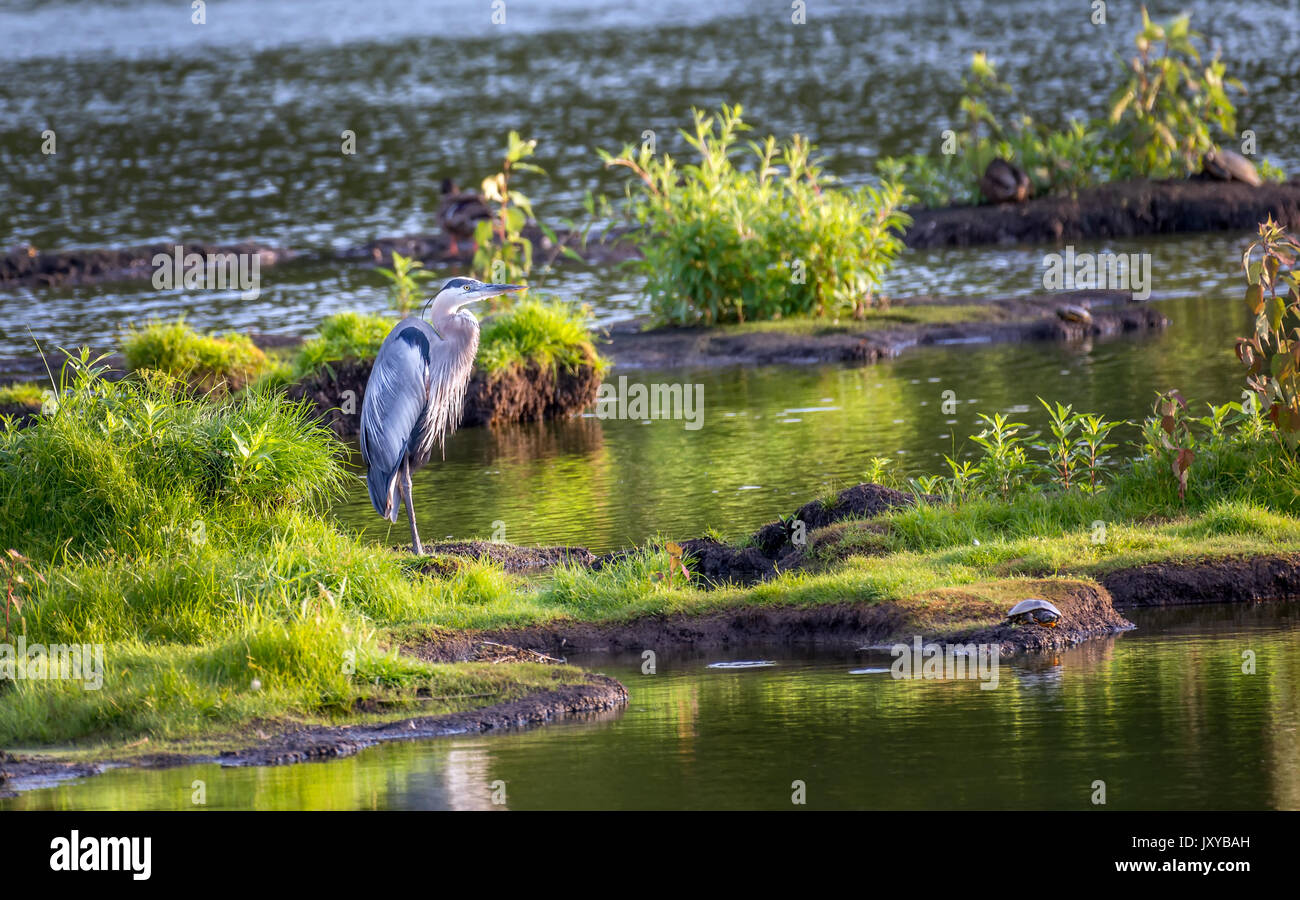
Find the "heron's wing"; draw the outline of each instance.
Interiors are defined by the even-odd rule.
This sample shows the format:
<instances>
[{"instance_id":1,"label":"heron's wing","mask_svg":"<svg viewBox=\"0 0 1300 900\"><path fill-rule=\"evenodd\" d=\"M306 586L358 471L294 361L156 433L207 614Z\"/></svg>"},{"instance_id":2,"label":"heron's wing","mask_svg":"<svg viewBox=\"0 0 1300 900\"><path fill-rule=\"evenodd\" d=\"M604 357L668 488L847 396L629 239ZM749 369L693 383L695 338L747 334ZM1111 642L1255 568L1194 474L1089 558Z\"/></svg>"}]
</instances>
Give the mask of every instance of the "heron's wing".
<instances>
[{"instance_id":1,"label":"heron's wing","mask_svg":"<svg viewBox=\"0 0 1300 900\"><path fill-rule=\"evenodd\" d=\"M396 522L398 504L392 503L392 484L408 452L412 436L420 430L428 402L430 340L421 329L404 321L398 325L383 345L375 361L364 393L359 432L361 455L369 469L367 479L371 502L380 515Z\"/></svg>"}]
</instances>

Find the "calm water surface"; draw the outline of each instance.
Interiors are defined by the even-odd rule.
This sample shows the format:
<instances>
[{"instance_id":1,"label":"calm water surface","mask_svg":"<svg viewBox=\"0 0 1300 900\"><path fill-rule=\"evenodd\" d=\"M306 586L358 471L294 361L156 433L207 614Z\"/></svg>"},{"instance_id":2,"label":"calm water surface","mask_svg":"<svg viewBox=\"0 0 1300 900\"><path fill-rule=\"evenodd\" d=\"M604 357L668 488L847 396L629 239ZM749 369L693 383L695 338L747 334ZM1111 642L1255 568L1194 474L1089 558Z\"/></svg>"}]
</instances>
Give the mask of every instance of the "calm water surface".
<instances>
[{"instance_id":1,"label":"calm water surface","mask_svg":"<svg viewBox=\"0 0 1300 900\"><path fill-rule=\"evenodd\" d=\"M810 809L1091 808L1092 781L1107 782L1107 809L1298 809L1300 797L1300 605L1277 603L1134 612L1138 630L1057 654L1023 657L1000 665L997 689L981 690L975 681L896 681L887 674L849 675L856 668L888 668L890 654L759 649L659 655L657 675L641 675L639 657L586 657L572 661L619 678L632 693L627 709L590 720L552 724L530 731L446 738L376 747L347 759L274 768L224 768L209 764L164 771L121 770L0 801L0 808L189 809L195 779L206 782L208 809L449 809L790 808L791 781L804 780ZM777 665L750 669L709 669L709 663L769 659ZM1242 652L1255 651L1257 674L1242 674ZM506 804L492 804L497 781L505 782Z\"/></svg>"}]
</instances>

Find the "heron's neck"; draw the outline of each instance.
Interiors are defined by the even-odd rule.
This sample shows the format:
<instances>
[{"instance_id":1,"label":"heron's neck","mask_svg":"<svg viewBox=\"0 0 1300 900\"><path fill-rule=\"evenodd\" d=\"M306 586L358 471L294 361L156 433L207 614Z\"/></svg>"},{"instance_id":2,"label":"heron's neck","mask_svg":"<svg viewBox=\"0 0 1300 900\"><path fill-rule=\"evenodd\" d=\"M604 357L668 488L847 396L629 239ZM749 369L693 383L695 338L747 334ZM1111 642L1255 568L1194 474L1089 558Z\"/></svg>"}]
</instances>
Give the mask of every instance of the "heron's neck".
<instances>
[{"instance_id":1,"label":"heron's neck","mask_svg":"<svg viewBox=\"0 0 1300 900\"><path fill-rule=\"evenodd\" d=\"M479 339L479 324L475 316L466 309L458 312L435 317L430 324L444 340L457 346L470 362L476 353Z\"/></svg>"}]
</instances>

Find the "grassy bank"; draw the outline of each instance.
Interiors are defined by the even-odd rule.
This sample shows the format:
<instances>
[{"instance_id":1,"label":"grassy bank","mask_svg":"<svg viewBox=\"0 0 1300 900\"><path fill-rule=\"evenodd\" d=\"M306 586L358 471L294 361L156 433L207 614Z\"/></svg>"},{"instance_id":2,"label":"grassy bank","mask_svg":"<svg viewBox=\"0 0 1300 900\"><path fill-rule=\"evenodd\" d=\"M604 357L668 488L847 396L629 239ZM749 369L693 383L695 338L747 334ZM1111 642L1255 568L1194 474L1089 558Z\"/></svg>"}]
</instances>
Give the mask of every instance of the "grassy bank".
<instances>
[{"instance_id":1,"label":"grassy bank","mask_svg":"<svg viewBox=\"0 0 1300 900\"><path fill-rule=\"evenodd\" d=\"M394 624L426 619L450 603L463 601L450 584L415 584L406 572L410 560L350 538L323 522L318 512L344 480L333 439L277 393L253 390L221 403L187 397L171 379L156 374L115 384L96 379L94 367L84 359L66 371L59 410L29 428L0 431L0 544L28 558L31 568L5 568L13 594L5 643L103 644L103 687L92 691L73 679L0 681L0 743L9 748L71 741L116 743L143 736L163 740L237 731L255 720L280 724L425 714L489 705L542 687L581 679L577 670L520 664L436 666L392 651L383 630Z\"/></svg>"},{"instance_id":2,"label":"grassy bank","mask_svg":"<svg viewBox=\"0 0 1300 900\"><path fill-rule=\"evenodd\" d=\"M431 629L482 629L571 619L602 622L723 609L896 601L948 604L944 589L965 586L967 601L1000 610L1016 597L1020 578L1088 578L1144 563L1260 555L1300 547L1295 463L1254 416L1206 434L1184 489L1156 454L1107 470L1103 489L1064 488L1023 478L1004 500L996 478L964 498L895 510L868 520L841 521L810 533L802 567L755 586L708 585L682 575L658 543L599 569L564 566L542 578L517 576L482 561L462 560L446 575L430 575L410 556L358 541L324 521L318 513L344 479L330 438L275 392L254 390L222 403L186 398L162 375L112 384L94 380L90 364L79 361L67 376L59 411L30 428L0 434L0 500L9 514L0 523L0 545L21 552L42 577L18 586L8 640L104 645L104 687L88 692L79 681L15 681L0 685L0 743L9 748L42 745L118 748L147 736L157 747L178 740L250 740L254 732L310 722L338 723L465 710L582 679L578 670L529 664L429 663L395 649Z\"/></svg>"}]
</instances>

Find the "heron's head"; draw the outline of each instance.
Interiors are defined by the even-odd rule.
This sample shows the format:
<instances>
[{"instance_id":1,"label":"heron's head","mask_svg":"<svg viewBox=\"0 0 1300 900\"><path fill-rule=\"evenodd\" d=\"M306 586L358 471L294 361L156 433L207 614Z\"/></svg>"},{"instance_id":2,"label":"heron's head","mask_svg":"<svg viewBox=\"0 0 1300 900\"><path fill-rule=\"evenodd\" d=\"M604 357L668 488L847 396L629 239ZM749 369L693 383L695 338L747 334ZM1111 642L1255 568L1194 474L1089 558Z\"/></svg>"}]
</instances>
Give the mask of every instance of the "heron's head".
<instances>
[{"instance_id":1,"label":"heron's head","mask_svg":"<svg viewBox=\"0 0 1300 900\"><path fill-rule=\"evenodd\" d=\"M491 283L484 283L472 278L464 277L456 277L447 281L435 297L430 300L428 305L433 306L431 319L434 323L448 316L454 316L469 304L507 293L525 290L526 286L513 284Z\"/></svg>"}]
</instances>

